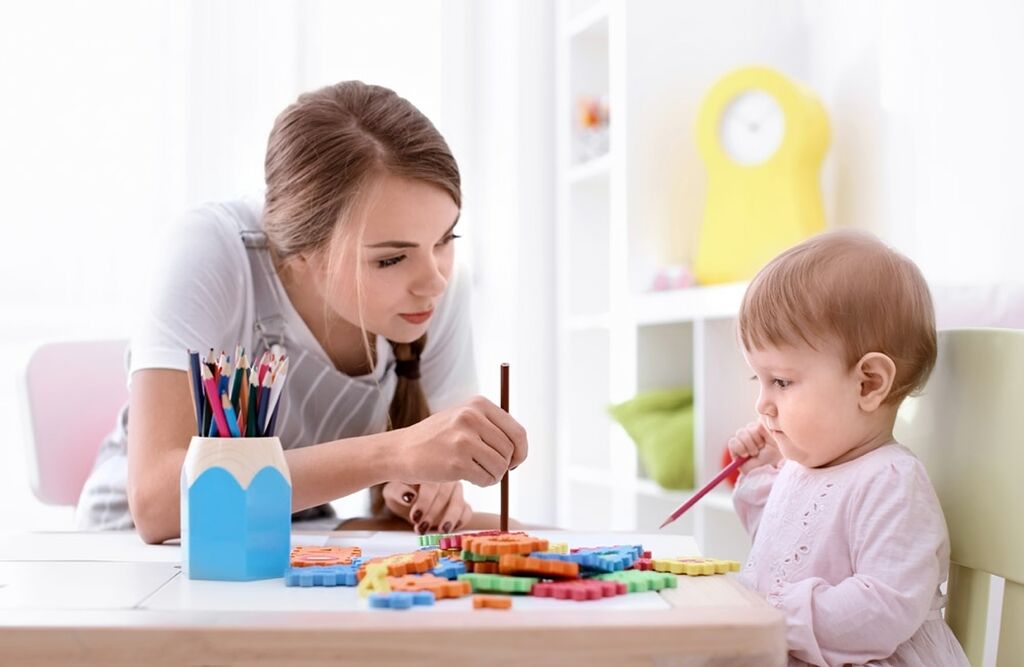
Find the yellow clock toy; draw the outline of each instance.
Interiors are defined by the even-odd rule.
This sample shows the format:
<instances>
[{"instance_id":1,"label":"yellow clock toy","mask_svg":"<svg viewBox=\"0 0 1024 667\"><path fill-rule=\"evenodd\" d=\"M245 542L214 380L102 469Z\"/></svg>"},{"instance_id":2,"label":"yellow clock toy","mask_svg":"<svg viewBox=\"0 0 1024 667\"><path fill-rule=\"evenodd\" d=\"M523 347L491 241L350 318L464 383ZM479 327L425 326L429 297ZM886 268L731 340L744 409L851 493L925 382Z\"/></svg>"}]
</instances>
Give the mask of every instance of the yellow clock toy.
<instances>
[{"instance_id":1,"label":"yellow clock toy","mask_svg":"<svg viewBox=\"0 0 1024 667\"><path fill-rule=\"evenodd\" d=\"M708 192L695 266L697 282L707 284L747 280L777 253L824 229L824 213L818 174L830 139L825 108L814 94L774 70L764 67L747 67L727 74L710 89L698 113L697 144L708 171Z\"/></svg>"}]
</instances>

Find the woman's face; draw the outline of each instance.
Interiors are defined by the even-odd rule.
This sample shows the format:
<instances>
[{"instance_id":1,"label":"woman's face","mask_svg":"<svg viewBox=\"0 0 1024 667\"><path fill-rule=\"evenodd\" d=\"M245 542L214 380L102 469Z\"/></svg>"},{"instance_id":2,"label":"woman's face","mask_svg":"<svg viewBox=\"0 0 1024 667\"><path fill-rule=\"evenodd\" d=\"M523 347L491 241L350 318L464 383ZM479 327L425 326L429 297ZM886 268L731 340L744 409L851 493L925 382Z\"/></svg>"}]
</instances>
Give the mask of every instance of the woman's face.
<instances>
[{"instance_id":1,"label":"woman's face","mask_svg":"<svg viewBox=\"0 0 1024 667\"><path fill-rule=\"evenodd\" d=\"M435 185L386 174L373 184L374 191L363 211L355 211L354 228L361 224L360 217L365 219L364 233L347 235L333 259L323 256L318 259L317 275L323 280L321 294L334 314L347 322L396 342L411 342L423 335L446 289L453 267L455 227L460 211L449 194Z\"/></svg>"}]
</instances>

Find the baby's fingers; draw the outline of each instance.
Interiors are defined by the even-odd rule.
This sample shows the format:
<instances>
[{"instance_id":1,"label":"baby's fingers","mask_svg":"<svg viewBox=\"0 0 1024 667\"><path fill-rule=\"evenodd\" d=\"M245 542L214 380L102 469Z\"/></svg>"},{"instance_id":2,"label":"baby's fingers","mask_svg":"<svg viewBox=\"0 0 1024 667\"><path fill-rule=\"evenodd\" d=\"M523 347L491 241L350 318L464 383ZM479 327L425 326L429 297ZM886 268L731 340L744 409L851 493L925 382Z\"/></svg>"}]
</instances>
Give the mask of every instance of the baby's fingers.
<instances>
[{"instance_id":1,"label":"baby's fingers","mask_svg":"<svg viewBox=\"0 0 1024 667\"><path fill-rule=\"evenodd\" d=\"M754 443L753 439L745 429L739 429L736 434L729 442L730 451L737 456L756 457L759 451L759 447Z\"/></svg>"}]
</instances>

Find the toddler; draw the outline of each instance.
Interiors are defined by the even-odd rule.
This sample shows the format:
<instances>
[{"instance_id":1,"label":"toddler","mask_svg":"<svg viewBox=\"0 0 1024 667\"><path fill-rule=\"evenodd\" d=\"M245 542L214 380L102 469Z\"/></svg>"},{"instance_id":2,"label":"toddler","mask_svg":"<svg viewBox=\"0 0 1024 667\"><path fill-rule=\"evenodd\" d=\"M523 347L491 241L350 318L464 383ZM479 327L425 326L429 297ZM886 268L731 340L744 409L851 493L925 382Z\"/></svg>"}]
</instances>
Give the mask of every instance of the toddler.
<instances>
[{"instance_id":1,"label":"toddler","mask_svg":"<svg viewBox=\"0 0 1024 667\"><path fill-rule=\"evenodd\" d=\"M741 304L738 332L742 351L758 385L757 420L738 431L728 444L733 456L748 456L734 494L734 505L754 543L740 579L785 614L791 665L890 665L932 667L969 664L941 614L945 601L939 587L947 578L950 550L946 524L936 495L920 460L893 439L894 420L903 398L924 384L937 358L934 313L927 285L915 264L868 234L842 231L818 235L775 257L752 281Z\"/></svg>"}]
</instances>

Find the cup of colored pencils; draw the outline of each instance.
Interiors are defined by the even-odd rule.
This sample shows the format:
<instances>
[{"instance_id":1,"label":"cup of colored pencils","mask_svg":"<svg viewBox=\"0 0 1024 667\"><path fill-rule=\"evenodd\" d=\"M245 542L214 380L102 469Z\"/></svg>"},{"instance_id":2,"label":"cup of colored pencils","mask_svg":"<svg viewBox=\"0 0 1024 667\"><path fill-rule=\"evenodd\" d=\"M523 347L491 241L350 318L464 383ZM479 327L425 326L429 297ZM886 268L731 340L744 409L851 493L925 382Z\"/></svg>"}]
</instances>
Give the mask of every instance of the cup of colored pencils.
<instances>
[{"instance_id":1,"label":"cup of colored pencils","mask_svg":"<svg viewBox=\"0 0 1024 667\"><path fill-rule=\"evenodd\" d=\"M242 348L236 348L235 360L223 353L204 357L189 351L189 384L196 421L196 434L191 440L181 472L181 535L183 571L192 579L247 580L281 577L289 564L292 496L290 475L279 438L274 434L288 362L281 349L266 352L250 365Z\"/></svg>"}]
</instances>

